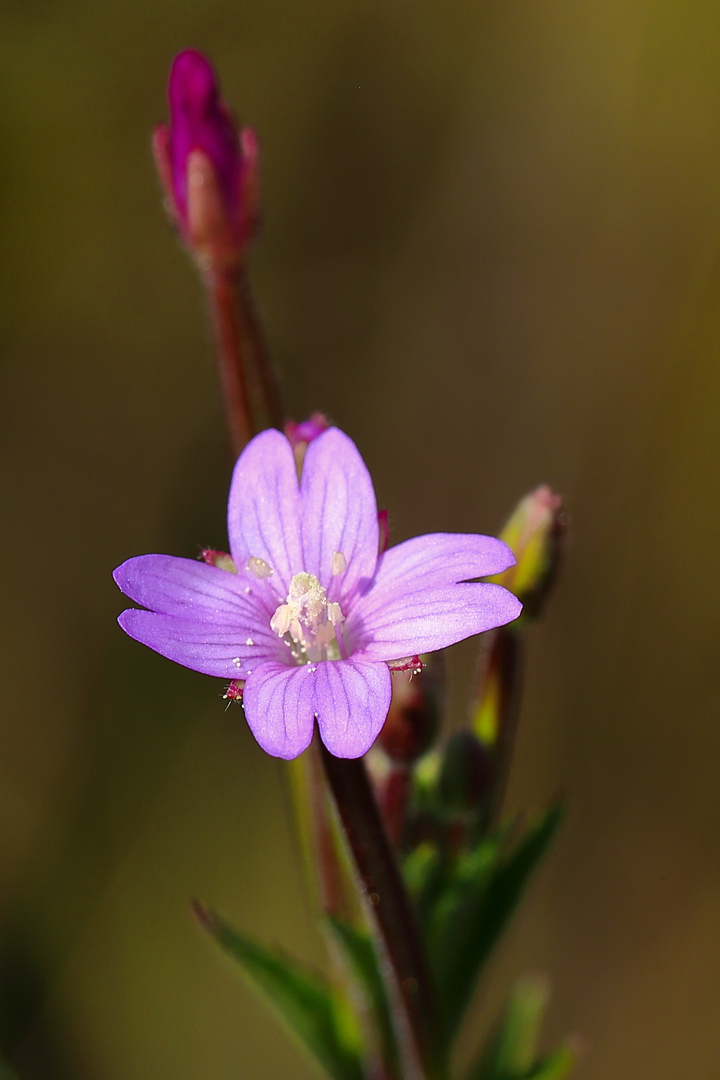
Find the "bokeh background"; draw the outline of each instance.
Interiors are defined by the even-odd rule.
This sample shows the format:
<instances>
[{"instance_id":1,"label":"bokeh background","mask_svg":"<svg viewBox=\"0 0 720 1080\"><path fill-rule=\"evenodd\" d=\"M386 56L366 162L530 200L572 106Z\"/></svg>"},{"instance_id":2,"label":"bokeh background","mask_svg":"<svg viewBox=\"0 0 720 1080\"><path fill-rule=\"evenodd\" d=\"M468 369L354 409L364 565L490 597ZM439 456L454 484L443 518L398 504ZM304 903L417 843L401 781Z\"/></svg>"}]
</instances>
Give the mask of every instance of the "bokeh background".
<instances>
[{"instance_id":1,"label":"bokeh background","mask_svg":"<svg viewBox=\"0 0 720 1080\"><path fill-rule=\"evenodd\" d=\"M294 848L281 765L263 756L215 682L167 663L125 638L113 622L123 604L109 574L127 556L152 550L193 556L200 545L225 546L224 505L230 469L202 299L193 270L165 222L149 153L150 127L165 116L164 85L171 55L189 45L208 51L240 116L260 129L264 149L265 225L251 275L292 415L325 409L362 447L397 540L428 530L496 531L519 496L543 480L566 495L573 539L561 587L532 639L525 708L508 805L538 808L562 791L570 808L565 830L494 962L463 1044L465 1057L519 973L545 971L554 985L547 1039L579 1031L588 1048L578 1077L671 1080L720 1076L720 682L718 608L720 320L720 6L703 0L263 0L4 0L0 12L0 444L3 533L0 766L0 1033L24 1080L263 1080L313 1077L312 1068L192 923L188 899L200 895L246 931L322 962ZM460 722L475 645L454 649L454 723Z\"/></svg>"}]
</instances>

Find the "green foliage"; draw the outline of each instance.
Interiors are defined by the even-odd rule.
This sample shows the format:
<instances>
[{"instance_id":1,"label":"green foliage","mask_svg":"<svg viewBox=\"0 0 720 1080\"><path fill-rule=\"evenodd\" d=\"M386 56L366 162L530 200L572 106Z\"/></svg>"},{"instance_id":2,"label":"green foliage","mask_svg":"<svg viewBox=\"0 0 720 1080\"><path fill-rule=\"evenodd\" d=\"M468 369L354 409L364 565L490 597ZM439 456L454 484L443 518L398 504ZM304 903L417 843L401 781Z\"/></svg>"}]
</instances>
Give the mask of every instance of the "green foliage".
<instances>
[{"instance_id":1,"label":"green foliage","mask_svg":"<svg viewBox=\"0 0 720 1080\"><path fill-rule=\"evenodd\" d=\"M0 1080L17 1080L16 1075L4 1061L0 1060Z\"/></svg>"},{"instance_id":2,"label":"green foliage","mask_svg":"<svg viewBox=\"0 0 720 1080\"><path fill-rule=\"evenodd\" d=\"M363 1070L358 1049L359 1034L341 999L337 997L328 983L298 961L276 950L267 948L240 935L216 914L201 908L196 908L200 921L225 952L236 962L254 987L260 991L276 1012L333 1080L363 1080Z\"/></svg>"},{"instance_id":3,"label":"green foliage","mask_svg":"<svg viewBox=\"0 0 720 1080\"><path fill-rule=\"evenodd\" d=\"M510 846L504 833L481 839L470 849L444 865L440 878L437 860L428 853L413 853L406 862L406 877L416 904L436 985L448 1047L459 1025L481 970L519 901L534 871L547 851L561 819L562 809L558 806L553 808Z\"/></svg>"},{"instance_id":4,"label":"green foliage","mask_svg":"<svg viewBox=\"0 0 720 1080\"><path fill-rule=\"evenodd\" d=\"M391 1012L375 948L369 933L365 930L361 930L336 917L329 917L328 924L347 961L353 976L363 995L377 1035L378 1050L385 1068L392 1075L397 1075L399 1059Z\"/></svg>"},{"instance_id":5,"label":"green foliage","mask_svg":"<svg viewBox=\"0 0 720 1080\"><path fill-rule=\"evenodd\" d=\"M502 1019L479 1060L469 1073L466 1080L563 1080L575 1064L576 1054L569 1044L561 1046L558 1050L543 1058L537 1058L537 1044L540 1027L547 1000L547 987L541 979L525 979L518 984Z\"/></svg>"}]
</instances>

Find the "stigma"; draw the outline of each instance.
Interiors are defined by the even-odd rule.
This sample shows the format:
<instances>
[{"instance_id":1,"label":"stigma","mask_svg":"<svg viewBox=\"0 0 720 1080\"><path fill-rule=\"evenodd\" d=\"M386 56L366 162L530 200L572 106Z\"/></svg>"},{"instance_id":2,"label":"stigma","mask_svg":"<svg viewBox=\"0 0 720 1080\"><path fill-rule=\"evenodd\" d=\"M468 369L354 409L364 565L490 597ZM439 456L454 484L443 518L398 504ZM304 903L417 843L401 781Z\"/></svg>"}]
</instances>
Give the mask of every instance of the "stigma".
<instances>
[{"instance_id":1,"label":"stigma","mask_svg":"<svg viewBox=\"0 0 720 1080\"><path fill-rule=\"evenodd\" d=\"M280 638L286 638L294 659L300 664L323 660L341 659L341 640L340 625L345 619L338 602L328 602L325 589L316 576L305 572L300 572L292 577L287 597L287 602L278 606L270 621L270 627Z\"/></svg>"}]
</instances>

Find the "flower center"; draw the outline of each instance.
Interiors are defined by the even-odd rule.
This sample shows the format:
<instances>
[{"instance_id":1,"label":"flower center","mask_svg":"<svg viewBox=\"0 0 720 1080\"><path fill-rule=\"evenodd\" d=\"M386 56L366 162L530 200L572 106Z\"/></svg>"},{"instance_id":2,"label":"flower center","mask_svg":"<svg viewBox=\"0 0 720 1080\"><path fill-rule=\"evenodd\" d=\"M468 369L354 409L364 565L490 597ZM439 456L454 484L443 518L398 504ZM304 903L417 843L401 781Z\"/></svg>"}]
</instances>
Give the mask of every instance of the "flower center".
<instances>
[{"instance_id":1,"label":"flower center","mask_svg":"<svg viewBox=\"0 0 720 1080\"><path fill-rule=\"evenodd\" d=\"M336 660L342 657L342 636L340 625L345 619L338 602L328 602L325 589L316 576L302 571L292 577L286 603L279 605L270 621L271 628L279 637L284 638L298 665L323 660Z\"/></svg>"}]
</instances>

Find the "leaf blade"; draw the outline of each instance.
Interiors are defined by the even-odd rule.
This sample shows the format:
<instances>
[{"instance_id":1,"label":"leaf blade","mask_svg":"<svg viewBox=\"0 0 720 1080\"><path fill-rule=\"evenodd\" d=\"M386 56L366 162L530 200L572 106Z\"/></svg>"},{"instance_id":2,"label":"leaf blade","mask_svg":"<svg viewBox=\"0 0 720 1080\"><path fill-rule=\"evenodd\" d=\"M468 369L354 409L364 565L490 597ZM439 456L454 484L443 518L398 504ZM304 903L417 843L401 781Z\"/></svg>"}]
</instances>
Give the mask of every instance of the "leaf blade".
<instances>
[{"instance_id":1,"label":"leaf blade","mask_svg":"<svg viewBox=\"0 0 720 1080\"><path fill-rule=\"evenodd\" d=\"M394 1077L399 1068L399 1057L390 1006L372 940L369 934L332 915L327 919L331 930L342 949L354 976L366 999L374 1024L379 1049L384 1065Z\"/></svg>"},{"instance_id":2,"label":"leaf blade","mask_svg":"<svg viewBox=\"0 0 720 1080\"><path fill-rule=\"evenodd\" d=\"M195 911L201 923L225 953L238 964L248 980L265 998L274 1010L333 1080L363 1080L363 1070L359 1054L343 1035L330 986L303 964L275 950L265 947L238 933L216 913L195 904Z\"/></svg>"},{"instance_id":3,"label":"leaf blade","mask_svg":"<svg viewBox=\"0 0 720 1080\"><path fill-rule=\"evenodd\" d=\"M431 960L437 982L448 1044L456 1032L472 994L480 972L521 898L533 873L547 852L563 816L563 806L555 805L529 830L507 856L500 848L494 856L489 848L487 858L477 858L478 869L475 877L470 876L450 888L440 900L436 912L442 912L442 921L434 927L429 944ZM484 840L477 850L482 855L481 848L489 842ZM442 910L443 899L450 900Z\"/></svg>"}]
</instances>

